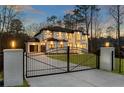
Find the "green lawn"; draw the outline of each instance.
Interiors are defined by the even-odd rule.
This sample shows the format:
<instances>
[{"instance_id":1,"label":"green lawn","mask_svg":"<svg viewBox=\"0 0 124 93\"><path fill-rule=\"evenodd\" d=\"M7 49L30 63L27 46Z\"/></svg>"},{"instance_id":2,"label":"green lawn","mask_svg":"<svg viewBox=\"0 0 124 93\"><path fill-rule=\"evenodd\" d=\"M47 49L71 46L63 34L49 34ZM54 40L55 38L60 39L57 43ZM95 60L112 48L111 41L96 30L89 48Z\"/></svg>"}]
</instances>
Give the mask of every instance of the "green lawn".
<instances>
[{"instance_id":1,"label":"green lawn","mask_svg":"<svg viewBox=\"0 0 124 93\"><path fill-rule=\"evenodd\" d=\"M1 71L0 74L0 80L3 80L3 75Z\"/></svg>"},{"instance_id":2,"label":"green lawn","mask_svg":"<svg viewBox=\"0 0 124 93\"><path fill-rule=\"evenodd\" d=\"M24 80L23 83L23 85L15 86L16 87L29 87L30 86L27 81L28 80Z\"/></svg>"},{"instance_id":3,"label":"green lawn","mask_svg":"<svg viewBox=\"0 0 124 93\"><path fill-rule=\"evenodd\" d=\"M113 72L119 73L119 66L120 68L119 64L120 66L119 59L120 58L116 58L115 61L115 68ZM124 59L121 59L121 73L119 74L124 74Z\"/></svg>"},{"instance_id":4,"label":"green lawn","mask_svg":"<svg viewBox=\"0 0 124 93\"><path fill-rule=\"evenodd\" d=\"M70 62L75 64L79 64L83 66L87 66L95 68L96 66L96 58L95 54L90 54L86 53L88 54L71 54L70 57ZM67 55L65 54L50 54L52 55L48 55L48 57L59 60L67 62ZM115 73L119 73L119 60L117 57L115 60L115 67L113 72ZM124 59L121 59L121 73L119 74L124 74Z\"/></svg>"},{"instance_id":5,"label":"green lawn","mask_svg":"<svg viewBox=\"0 0 124 93\"><path fill-rule=\"evenodd\" d=\"M94 54L90 54L86 53L88 54L84 53L86 54L70 54L70 62L75 64L79 64L83 66L88 66L94 68L96 67L96 56ZM67 55L65 54L50 54L52 55L48 55L48 57L59 60L67 62Z\"/></svg>"}]
</instances>

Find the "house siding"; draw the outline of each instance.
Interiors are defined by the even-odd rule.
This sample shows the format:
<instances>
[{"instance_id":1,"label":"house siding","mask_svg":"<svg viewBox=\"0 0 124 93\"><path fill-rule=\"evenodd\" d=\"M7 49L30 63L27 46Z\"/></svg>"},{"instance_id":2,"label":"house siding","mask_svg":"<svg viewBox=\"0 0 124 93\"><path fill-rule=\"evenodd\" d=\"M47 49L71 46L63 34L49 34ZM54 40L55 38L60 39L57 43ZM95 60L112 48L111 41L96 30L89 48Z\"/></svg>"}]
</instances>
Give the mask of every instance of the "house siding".
<instances>
[{"instance_id":1,"label":"house siding","mask_svg":"<svg viewBox=\"0 0 124 93\"><path fill-rule=\"evenodd\" d=\"M80 49L76 51L80 51L82 49L86 49L88 52L88 39L87 35L85 35L81 32L75 31L77 32L68 32L56 31L44 30L39 34L35 37L35 38L39 39L40 43L43 42L45 42L46 50L50 50L49 46L50 42L51 41L47 41L48 38L54 38L54 39L59 41L54 41L55 46L53 47L58 48L59 48L59 42L63 42L64 46L64 48L68 46L69 44L71 48L76 48ZM57 34L61 34L61 38L59 35ZM66 41L61 41L61 40L65 40ZM65 52L64 50L63 53ZM45 41L46 39L46 43ZM39 45L40 47L40 44Z\"/></svg>"}]
</instances>

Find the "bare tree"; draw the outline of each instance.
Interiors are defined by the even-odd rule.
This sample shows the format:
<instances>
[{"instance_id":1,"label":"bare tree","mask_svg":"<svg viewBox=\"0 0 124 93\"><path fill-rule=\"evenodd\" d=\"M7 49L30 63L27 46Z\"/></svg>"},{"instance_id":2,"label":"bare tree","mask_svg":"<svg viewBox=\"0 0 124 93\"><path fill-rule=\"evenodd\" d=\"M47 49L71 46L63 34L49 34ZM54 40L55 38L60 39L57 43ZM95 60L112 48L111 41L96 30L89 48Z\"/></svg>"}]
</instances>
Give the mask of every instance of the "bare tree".
<instances>
[{"instance_id":1,"label":"bare tree","mask_svg":"<svg viewBox=\"0 0 124 93\"><path fill-rule=\"evenodd\" d=\"M37 24L39 23L35 23L31 24L25 27L26 31L28 35L33 36L38 32L40 31L40 29L46 26L45 24L41 23Z\"/></svg>"},{"instance_id":2,"label":"bare tree","mask_svg":"<svg viewBox=\"0 0 124 93\"><path fill-rule=\"evenodd\" d=\"M109 26L108 28L107 26L106 32L108 37L112 37L113 38L115 34L115 28L111 26Z\"/></svg>"},{"instance_id":3,"label":"bare tree","mask_svg":"<svg viewBox=\"0 0 124 93\"><path fill-rule=\"evenodd\" d=\"M13 19L10 24L10 32L18 34L19 33L24 31L23 23L18 19Z\"/></svg>"},{"instance_id":4,"label":"bare tree","mask_svg":"<svg viewBox=\"0 0 124 93\"><path fill-rule=\"evenodd\" d=\"M8 37L3 37L4 32L9 32L10 30L10 25L12 20L18 18L18 17L20 13L21 12L16 11L15 6L11 5L13 6L7 5L1 5L0 8L0 33L1 31L0 40L0 45L1 45L0 49L2 50L4 48L2 43L4 42L1 40L5 40L1 38L6 38Z\"/></svg>"},{"instance_id":5,"label":"bare tree","mask_svg":"<svg viewBox=\"0 0 124 93\"><path fill-rule=\"evenodd\" d=\"M77 5L74 10L74 11L76 15L76 17L79 23L80 21L84 27L87 34L89 34L89 30L91 19L90 20L91 13L90 15L91 11L90 13L91 9L89 5Z\"/></svg>"},{"instance_id":6,"label":"bare tree","mask_svg":"<svg viewBox=\"0 0 124 93\"><path fill-rule=\"evenodd\" d=\"M102 27L101 29L100 17L99 12L95 12L94 23L94 37L96 38L100 36L97 34L100 30L101 32Z\"/></svg>"},{"instance_id":7,"label":"bare tree","mask_svg":"<svg viewBox=\"0 0 124 93\"><path fill-rule=\"evenodd\" d=\"M53 15L49 17L47 17L47 21L49 25L54 26L56 24L57 20L57 16Z\"/></svg>"},{"instance_id":8,"label":"bare tree","mask_svg":"<svg viewBox=\"0 0 124 93\"><path fill-rule=\"evenodd\" d=\"M110 11L111 16L113 17L116 23L117 30L118 42L117 43L118 47L117 45L118 49L118 53L119 57L121 56L120 51L121 51L120 48L121 48L120 45L120 27L123 22L124 8L123 10L124 7L119 5L115 6L111 6ZM121 69L121 57L119 60L120 65L119 69L120 67L119 71L120 73Z\"/></svg>"},{"instance_id":9,"label":"bare tree","mask_svg":"<svg viewBox=\"0 0 124 93\"><path fill-rule=\"evenodd\" d=\"M14 7L16 6L11 6L3 5L1 6L0 7L0 31L3 32L9 32L10 30L10 24L13 19L17 18L17 17L19 14L19 12L14 10L16 9Z\"/></svg>"},{"instance_id":10,"label":"bare tree","mask_svg":"<svg viewBox=\"0 0 124 93\"><path fill-rule=\"evenodd\" d=\"M120 32L119 29L120 31L120 26L123 22L122 18L123 19L124 12L123 9L124 7L122 6L111 6L109 12L110 10L110 14L115 21L117 31L116 36L117 38L118 36L118 40L120 36Z\"/></svg>"},{"instance_id":11,"label":"bare tree","mask_svg":"<svg viewBox=\"0 0 124 93\"><path fill-rule=\"evenodd\" d=\"M71 29L75 28L74 27L74 23L75 24L73 17L75 16L71 14L68 14L64 15L64 19L63 17L65 27Z\"/></svg>"}]
</instances>

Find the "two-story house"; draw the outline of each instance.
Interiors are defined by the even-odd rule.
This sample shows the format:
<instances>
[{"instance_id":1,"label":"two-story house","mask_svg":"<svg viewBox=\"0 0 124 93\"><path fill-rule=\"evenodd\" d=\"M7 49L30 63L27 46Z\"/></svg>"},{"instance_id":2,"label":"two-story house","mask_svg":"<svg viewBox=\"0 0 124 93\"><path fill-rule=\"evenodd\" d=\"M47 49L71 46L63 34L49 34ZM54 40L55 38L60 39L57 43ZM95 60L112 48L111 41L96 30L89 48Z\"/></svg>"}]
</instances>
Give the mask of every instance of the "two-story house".
<instances>
[{"instance_id":1,"label":"two-story house","mask_svg":"<svg viewBox=\"0 0 124 93\"><path fill-rule=\"evenodd\" d=\"M33 37L39 40L39 42L28 42L27 45L27 49L28 53L33 52L48 52L46 51L51 50L59 48L61 49L66 47L69 46L70 46L70 49L75 48L80 49L84 49L88 51L88 35L81 31L77 30L73 30L69 29L56 26L54 27L49 27L43 28Z\"/></svg>"}]
</instances>

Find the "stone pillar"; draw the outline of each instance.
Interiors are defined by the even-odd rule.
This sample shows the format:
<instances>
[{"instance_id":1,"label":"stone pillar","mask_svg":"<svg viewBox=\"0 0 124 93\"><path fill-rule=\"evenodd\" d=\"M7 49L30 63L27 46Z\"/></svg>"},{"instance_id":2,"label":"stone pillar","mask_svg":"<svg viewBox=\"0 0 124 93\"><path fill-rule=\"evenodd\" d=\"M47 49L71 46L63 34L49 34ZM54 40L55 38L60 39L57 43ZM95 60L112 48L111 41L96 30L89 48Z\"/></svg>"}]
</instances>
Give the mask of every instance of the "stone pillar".
<instances>
[{"instance_id":1,"label":"stone pillar","mask_svg":"<svg viewBox=\"0 0 124 93\"><path fill-rule=\"evenodd\" d=\"M100 52L100 69L107 70L108 71L112 71L114 67L115 61L115 51L114 47L101 47Z\"/></svg>"},{"instance_id":2,"label":"stone pillar","mask_svg":"<svg viewBox=\"0 0 124 93\"><path fill-rule=\"evenodd\" d=\"M22 85L23 83L23 49L5 49L4 52L4 86L11 86Z\"/></svg>"}]
</instances>

